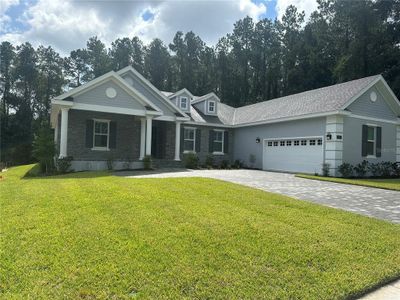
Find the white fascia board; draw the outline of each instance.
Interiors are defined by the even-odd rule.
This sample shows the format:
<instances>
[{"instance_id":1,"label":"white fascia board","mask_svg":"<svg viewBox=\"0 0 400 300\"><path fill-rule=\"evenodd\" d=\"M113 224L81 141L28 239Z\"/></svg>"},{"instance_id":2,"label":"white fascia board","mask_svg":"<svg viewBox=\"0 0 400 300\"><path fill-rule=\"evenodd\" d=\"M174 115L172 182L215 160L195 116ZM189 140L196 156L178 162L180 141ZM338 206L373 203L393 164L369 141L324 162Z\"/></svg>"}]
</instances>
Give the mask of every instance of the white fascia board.
<instances>
[{"instance_id":1,"label":"white fascia board","mask_svg":"<svg viewBox=\"0 0 400 300\"><path fill-rule=\"evenodd\" d=\"M200 122L190 121L188 122L183 123L186 124L193 125L204 126L215 127L228 128L232 128L235 126L222 124L212 123L206 123Z\"/></svg>"},{"instance_id":2,"label":"white fascia board","mask_svg":"<svg viewBox=\"0 0 400 300\"><path fill-rule=\"evenodd\" d=\"M182 89L174 93L167 97L171 99L172 98L178 96L183 93L186 92L188 95L189 93L189 95L192 99L194 96L190 91L185 88Z\"/></svg>"},{"instance_id":3,"label":"white fascia board","mask_svg":"<svg viewBox=\"0 0 400 300\"><path fill-rule=\"evenodd\" d=\"M194 104L199 103L206 100L211 97L214 96L216 99L216 101L221 102L218 96L213 92L212 92L210 93L209 93L198 98L192 101L191 104Z\"/></svg>"},{"instance_id":4,"label":"white fascia board","mask_svg":"<svg viewBox=\"0 0 400 300\"><path fill-rule=\"evenodd\" d=\"M383 123L392 124L400 125L400 118L396 118L398 119L395 121L383 119L378 118L370 117L354 114L351 113L351 114L347 116L354 118L367 120L379 122Z\"/></svg>"},{"instance_id":5,"label":"white fascia board","mask_svg":"<svg viewBox=\"0 0 400 300\"><path fill-rule=\"evenodd\" d=\"M51 105L57 105L61 106L72 107L74 103L71 101L67 101L55 99L52 99L51 101Z\"/></svg>"},{"instance_id":6,"label":"white fascia board","mask_svg":"<svg viewBox=\"0 0 400 300\"><path fill-rule=\"evenodd\" d=\"M100 112L111 113L120 114L131 115L142 116L146 116L148 113L148 111L144 110L122 108L110 106L97 105L80 103L75 103L71 108L71 109L82 110Z\"/></svg>"},{"instance_id":7,"label":"white fascia board","mask_svg":"<svg viewBox=\"0 0 400 300\"><path fill-rule=\"evenodd\" d=\"M186 117L187 115L182 111L173 103L170 101L168 97L164 95L149 81L145 78L131 66L128 66L124 68L118 71L117 70L117 74L121 76L126 73L131 72L142 81L144 82L147 87L158 95L165 101L166 105L171 107L172 109Z\"/></svg>"},{"instance_id":8,"label":"white fascia board","mask_svg":"<svg viewBox=\"0 0 400 300\"><path fill-rule=\"evenodd\" d=\"M233 127L237 128L253 126L268 124L277 123L283 122L300 120L307 119L311 118L324 117L332 115L348 115L352 114L350 112L342 111L331 111L333 112L319 113L307 114L299 116L293 117L278 118L278 119L263 121L259 121L250 123L238 124L234 124Z\"/></svg>"}]
</instances>

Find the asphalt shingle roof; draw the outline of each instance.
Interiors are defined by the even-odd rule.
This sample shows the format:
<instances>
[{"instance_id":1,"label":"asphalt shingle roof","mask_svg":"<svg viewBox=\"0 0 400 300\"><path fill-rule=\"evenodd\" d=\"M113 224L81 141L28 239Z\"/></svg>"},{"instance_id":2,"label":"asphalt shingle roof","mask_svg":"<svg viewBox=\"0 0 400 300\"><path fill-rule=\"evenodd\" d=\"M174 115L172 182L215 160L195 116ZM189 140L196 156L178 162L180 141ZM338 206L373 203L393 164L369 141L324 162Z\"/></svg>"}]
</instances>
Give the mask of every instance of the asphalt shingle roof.
<instances>
[{"instance_id":1,"label":"asphalt shingle roof","mask_svg":"<svg viewBox=\"0 0 400 300\"><path fill-rule=\"evenodd\" d=\"M329 112L338 110L366 87L380 75L375 75L343 83L291 95L241 107L236 109L233 124L243 124L277 119L289 117L294 117L308 114Z\"/></svg>"}]
</instances>

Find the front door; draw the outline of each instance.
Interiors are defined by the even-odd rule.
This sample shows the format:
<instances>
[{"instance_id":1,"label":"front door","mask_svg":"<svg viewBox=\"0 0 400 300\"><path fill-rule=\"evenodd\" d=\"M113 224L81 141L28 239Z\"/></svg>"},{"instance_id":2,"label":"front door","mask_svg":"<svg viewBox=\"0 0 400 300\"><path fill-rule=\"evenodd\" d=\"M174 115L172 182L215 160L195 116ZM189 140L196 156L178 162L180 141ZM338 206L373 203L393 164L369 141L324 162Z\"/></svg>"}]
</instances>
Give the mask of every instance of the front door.
<instances>
[{"instance_id":1,"label":"front door","mask_svg":"<svg viewBox=\"0 0 400 300\"><path fill-rule=\"evenodd\" d=\"M166 155L166 126L165 122L161 121L155 121L154 123L153 121L152 132L152 157L156 158L157 159L164 159Z\"/></svg>"}]
</instances>

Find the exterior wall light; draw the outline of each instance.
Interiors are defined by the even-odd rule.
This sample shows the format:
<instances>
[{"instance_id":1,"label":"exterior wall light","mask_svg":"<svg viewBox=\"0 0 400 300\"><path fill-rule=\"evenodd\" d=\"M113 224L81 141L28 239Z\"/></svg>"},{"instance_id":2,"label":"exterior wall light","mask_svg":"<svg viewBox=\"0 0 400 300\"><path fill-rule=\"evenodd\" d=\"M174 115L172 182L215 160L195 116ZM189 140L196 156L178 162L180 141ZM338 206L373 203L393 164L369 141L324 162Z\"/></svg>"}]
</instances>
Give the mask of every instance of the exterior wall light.
<instances>
[{"instance_id":1,"label":"exterior wall light","mask_svg":"<svg viewBox=\"0 0 400 300\"><path fill-rule=\"evenodd\" d=\"M257 144L260 143L260 138L258 137L257 136L256 141Z\"/></svg>"},{"instance_id":2,"label":"exterior wall light","mask_svg":"<svg viewBox=\"0 0 400 300\"><path fill-rule=\"evenodd\" d=\"M332 134L331 133L327 133L326 138L328 140L332 140Z\"/></svg>"}]
</instances>

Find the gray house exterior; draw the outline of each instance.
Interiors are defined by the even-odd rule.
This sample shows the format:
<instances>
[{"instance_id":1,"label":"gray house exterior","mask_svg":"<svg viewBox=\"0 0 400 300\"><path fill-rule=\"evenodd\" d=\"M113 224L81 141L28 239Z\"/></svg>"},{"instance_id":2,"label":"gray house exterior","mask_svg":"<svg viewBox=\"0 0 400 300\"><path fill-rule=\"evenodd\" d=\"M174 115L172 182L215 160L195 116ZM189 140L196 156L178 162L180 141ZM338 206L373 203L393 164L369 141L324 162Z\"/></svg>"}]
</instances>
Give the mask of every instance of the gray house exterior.
<instances>
[{"instance_id":1,"label":"gray house exterior","mask_svg":"<svg viewBox=\"0 0 400 300\"><path fill-rule=\"evenodd\" d=\"M226 161L230 163L238 159L248 167L287 172L321 173L323 163L329 163L331 174L336 175L338 166L344 162L356 164L364 160L372 162L389 161L393 162L400 161L400 103L383 78L378 75L237 108L223 104L215 93L196 96L186 89L175 92L160 91L133 68L127 67L117 72L110 72L52 99L51 119L55 132L55 140L60 157L72 156L72 169L77 171L106 169L111 162L114 169L142 168L145 155L151 155L159 165L179 166L187 153L196 153L202 164L210 155L216 164Z\"/></svg>"}]
</instances>

